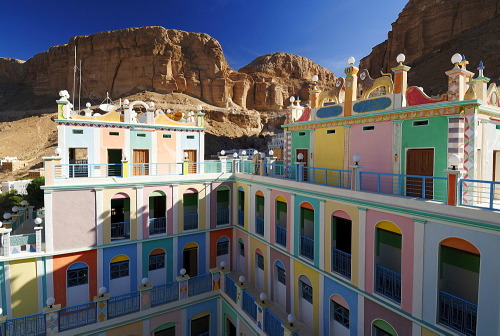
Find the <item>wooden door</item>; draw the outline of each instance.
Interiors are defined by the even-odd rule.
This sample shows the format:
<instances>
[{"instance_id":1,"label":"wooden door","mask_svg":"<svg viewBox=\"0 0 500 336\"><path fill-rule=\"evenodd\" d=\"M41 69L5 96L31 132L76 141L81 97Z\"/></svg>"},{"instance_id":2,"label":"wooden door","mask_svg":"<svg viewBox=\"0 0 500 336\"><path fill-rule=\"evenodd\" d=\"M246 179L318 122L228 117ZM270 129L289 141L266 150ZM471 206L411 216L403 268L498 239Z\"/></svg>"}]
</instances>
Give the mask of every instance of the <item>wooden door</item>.
<instances>
[{"instance_id":1,"label":"wooden door","mask_svg":"<svg viewBox=\"0 0 500 336\"><path fill-rule=\"evenodd\" d=\"M120 149L108 149L108 176L122 176L122 168L121 164L122 156L122 150Z\"/></svg>"},{"instance_id":2,"label":"wooden door","mask_svg":"<svg viewBox=\"0 0 500 336\"><path fill-rule=\"evenodd\" d=\"M430 148L425 148L423 149L411 149L407 150L406 167L406 175L433 176L434 172L434 149ZM406 196L423 198L427 198L429 199L433 197L433 179L426 179L419 177L407 177L406 182ZM425 184L425 193L423 187Z\"/></svg>"},{"instance_id":3,"label":"wooden door","mask_svg":"<svg viewBox=\"0 0 500 336\"><path fill-rule=\"evenodd\" d=\"M191 277L197 276L198 258L198 249L199 248L195 247L194 248L190 248L184 249L183 254L183 268L186 269L186 274L190 276Z\"/></svg>"},{"instance_id":4,"label":"wooden door","mask_svg":"<svg viewBox=\"0 0 500 336\"><path fill-rule=\"evenodd\" d=\"M149 150L141 149L134 149L133 152L133 175L149 175Z\"/></svg>"},{"instance_id":5,"label":"wooden door","mask_svg":"<svg viewBox=\"0 0 500 336\"><path fill-rule=\"evenodd\" d=\"M197 151L195 150L184 150L184 154L185 152L187 155L186 159L188 160L188 173L193 173L191 174L197 173L197 168L195 163L197 162Z\"/></svg>"},{"instance_id":6,"label":"wooden door","mask_svg":"<svg viewBox=\"0 0 500 336\"><path fill-rule=\"evenodd\" d=\"M296 162L303 162L303 166L306 167L308 166L308 149L296 149ZM304 181L308 181L308 176L310 175L307 168L304 168L303 173L303 177ZM299 154L303 154L303 158L301 159L297 158Z\"/></svg>"}]
</instances>

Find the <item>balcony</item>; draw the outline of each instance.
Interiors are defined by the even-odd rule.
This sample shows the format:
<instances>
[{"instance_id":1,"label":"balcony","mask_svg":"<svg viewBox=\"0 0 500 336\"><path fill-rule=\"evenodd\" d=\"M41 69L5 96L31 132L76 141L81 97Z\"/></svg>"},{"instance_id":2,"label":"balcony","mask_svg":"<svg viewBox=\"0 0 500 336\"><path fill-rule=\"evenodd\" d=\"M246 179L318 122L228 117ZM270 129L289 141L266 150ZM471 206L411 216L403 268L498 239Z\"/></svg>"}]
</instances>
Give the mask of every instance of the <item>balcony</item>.
<instances>
[{"instance_id":1,"label":"balcony","mask_svg":"<svg viewBox=\"0 0 500 336\"><path fill-rule=\"evenodd\" d=\"M402 302L401 301L401 274L379 265L376 265L375 284L375 291L380 294L398 303Z\"/></svg>"},{"instance_id":2,"label":"balcony","mask_svg":"<svg viewBox=\"0 0 500 336\"><path fill-rule=\"evenodd\" d=\"M477 311L477 304L468 301L443 291L439 291L439 323L448 327L465 335L476 335Z\"/></svg>"},{"instance_id":3,"label":"balcony","mask_svg":"<svg viewBox=\"0 0 500 336\"><path fill-rule=\"evenodd\" d=\"M259 217L256 217L255 227L256 233L262 236L264 236L264 219Z\"/></svg>"},{"instance_id":4,"label":"balcony","mask_svg":"<svg viewBox=\"0 0 500 336\"><path fill-rule=\"evenodd\" d=\"M302 235L300 237L300 255L309 259L312 261L314 260L314 239L312 239L306 236Z\"/></svg>"},{"instance_id":5,"label":"balcony","mask_svg":"<svg viewBox=\"0 0 500 336\"><path fill-rule=\"evenodd\" d=\"M115 223L111 223L111 239L112 241L117 240L130 239L130 222L117 222Z\"/></svg>"},{"instance_id":6,"label":"balcony","mask_svg":"<svg viewBox=\"0 0 500 336\"><path fill-rule=\"evenodd\" d=\"M334 248L332 248L332 272L338 273L339 274L349 279L351 279L351 254L345 252Z\"/></svg>"},{"instance_id":7,"label":"balcony","mask_svg":"<svg viewBox=\"0 0 500 336\"><path fill-rule=\"evenodd\" d=\"M225 209L218 209L217 212L217 225L221 225L230 224L230 212L229 208Z\"/></svg>"},{"instance_id":8,"label":"balcony","mask_svg":"<svg viewBox=\"0 0 500 336\"><path fill-rule=\"evenodd\" d=\"M244 224L244 214L245 216L244 210L238 210L238 225L242 226L243 228Z\"/></svg>"},{"instance_id":9,"label":"balcony","mask_svg":"<svg viewBox=\"0 0 500 336\"><path fill-rule=\"evenodd\" d=\"M276 243L284 247L286 247L286 241L287 229L288 228L277 225L276 226Z\"/></svg>"},{"instance_id":10,"label":"balcony","mask_svg":"<svg viewBox=\"0 0 500 336\"><path fill-rule=\"evenodd\" d=\"M184 214L184 223L183 227L185 231L189 230L193 230L198 228L198 214L196 213L193 213L189 214Z\"/></svg>"},{"instance_id":11,"label":"balcony","mask_svg":"<svg viewBox=\"0 0 500 336\"><path fill-rule=\"evenodd\" d=\"M160 218L150 218L149 221L149 234L152 235L158 234L162 234L166 233L166 220L165 216Z\"/></svg>"}]
</instances>

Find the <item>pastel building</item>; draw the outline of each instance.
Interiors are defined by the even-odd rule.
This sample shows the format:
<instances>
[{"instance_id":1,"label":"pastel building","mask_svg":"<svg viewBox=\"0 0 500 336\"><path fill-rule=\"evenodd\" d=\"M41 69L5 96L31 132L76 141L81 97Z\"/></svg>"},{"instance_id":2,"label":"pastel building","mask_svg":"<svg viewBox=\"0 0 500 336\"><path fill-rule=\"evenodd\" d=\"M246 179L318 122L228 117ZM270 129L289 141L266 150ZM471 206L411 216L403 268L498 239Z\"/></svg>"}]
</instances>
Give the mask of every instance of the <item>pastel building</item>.
<instances>
[{"instance_id":1,"label":"pastel building","mask_svg":"<svg viewBox=\"0 0 500 336\"><path fill-rule=\"evenodd\" d=\"M211 162L204 160L204 114L170 115L143 102L127 102L102 115L75 115L63 91L58 106L59 149L56 156L45 158L45 210L35 214L27 203L4 217L0 263L0 293L4 316L0 321L3 335L366 335L500 335L498 286L500 275L497 265L500 221L500 90L483 75L484 66L480 63L478 76L466 69L467 63L460 55L452 57L453 69L442 75L449 78L448 94L434 99L417 87L407 87L407 67L401 54L393 75L372 79L366 70L359 71L352 60L333 91L321 92L313 79L309 109L293 99L284 129L284 163L278 163L273 155L259 155L259 161L232 154ZM140 104L145 112L138 116L134 108Z\"/></svg>"}]
</instances>

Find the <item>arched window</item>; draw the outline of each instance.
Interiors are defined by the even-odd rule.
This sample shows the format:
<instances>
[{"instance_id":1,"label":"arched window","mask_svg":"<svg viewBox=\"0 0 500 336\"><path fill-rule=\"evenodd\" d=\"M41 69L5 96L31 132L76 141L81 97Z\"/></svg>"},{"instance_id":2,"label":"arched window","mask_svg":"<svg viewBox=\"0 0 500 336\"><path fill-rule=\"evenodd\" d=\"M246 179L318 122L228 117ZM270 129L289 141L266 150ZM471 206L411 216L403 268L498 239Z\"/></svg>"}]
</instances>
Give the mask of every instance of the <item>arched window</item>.
<instances>
[{"instance_id":1,"label":"arched window","mask_svg":"<svg viewBox=\"0 0 500 336\"><path fill-rule=\"evenodd\" d=\"M372 329L372 335L375 336L397 336L397 333L393 327L387 322L383 320L379 319L373 322Z\"/></svg>"},{"instance_id":2,"label":"arched window","mask_svg":"<svg viewBox=\"0 0 500 336\"><path fill-rule=\"evenodd\" d=\"M286 248L287 224L287 206L286 199L282 196L278 196L276 199L275 216L276 238L275 236L276 243Z\"/></svg>"},{"instance_id":3,"label":"arched window","mask_svg":"<svg viewBox=\"0 0 500 336\"><path fill-rule=\"evenodd\" d=\"M216 193L217 201L216 199L217 207L217 222L216 220L217 225L221 225L230 224L230 189L226 186L222 186L217 189L217 195Z\"/></svg>"},{"instance_id":4,"label":"arched window","mask_svg":"<svg viewBox=\"0 0 500 336\"><path fill-rule=\"evenodd\" d=\"M351 278L351 251L352 229L352 221L347 213L339 210L334 212L331 217L332 231L331 230L332 238L332 271L341 275L349 279Z\"/></svg>"},{"instance_id":5,"label":"arched window","mask_svg":"<svg viewBox=\"0 0 500 336\"><path fill-rule=\"evenodd\" d=\"M259 190L255 195L255 232L259 235L264 236L264 197L263 193Z\"/></svg>"},{"instance_id":6,"label":"arched window","mask_svg":"<svg viewBox=\"0 0 500 336\"><path fill-rule=\"evenodd\" d=\"M346 302L342 296L335 294L337 295L332 295L330 302L330 335L342 334L345 329L350 329L350 316L349 307Z\"/></svg>"},{"instance_id":7,"label":"arched window","mask_svg":"<svg viewBox=\"0 0 500 336\"><path fill-rule=\"evenodd\" d=\"M166 233L166 194L162 191L155 191L150 194L149 199L149 234L152 235L158 234L162 234Z\"/></svg>"},{"instance_id":8,"label":"arched window","mask_svg":"<svg viewBox=\"0 0 500 336\"><path fill-rule=\"evenodd\" d=\"M244 220L245 212L244 214L245 208L245 192L243 188L239 186L238 191L238 225L243 226L244 226Z\"/></svg>"},{"instance_id":9,"label":"arched window","mask_svg":"<svg viewBox=\"0 0 500 336\"><path fill-rule=\"evenodd\" d=\"M67 270L67 287L72 287L81 285L88 284L88 279L89 275L88 270L88 266L84 263L80 262L76 262L71 265Z\"/></svg>"},{"instance_id":10,"label":"arched window","mask_svg":"<svg viewBox=\"0 0 500 336\"><path fill-rule=\"evenodd\" d=\"M111 241L127 239L130 239L130 198L127 194L123 193L115 194L111 200L111 224L110 233Z\"/></svg>"},{"instance_id":11,"label":"arched window","mask_svg":"<svg viewBox=\"0 0 500 336\"><path fill-rule=\"evenodd\" d=\"M375 291L380 294L398 303L401 303L401 257L402 237L401 230L394 223L387 221L382 221L377 224L375 232L376 236L375 255Z\"/></svg>"},{"instance_id":12,"label":"arched window","mask_svg":"<svg viewBox=\"0 0 500 336\"><path fill-rule=\"evenodd\" d=\"M149 256L149 271L151 271L165 268L165 257L166 255L165 250L161 249L162 248L157 248L152 251Z\"/></svg>"},{"instance_id":13,"label":"arched window","mask_svg":"<svg viewBox=\"0 0 500 336\"><path fill-rule=\"evenodd\" d=\"M113 258L110 263L110 279L115 279L129 276L129 264L130 260L127 256L123 255L118 255Z\"/></svg>"},{"instance_id":14,"label":"arched window","mask_svg":"<svg viewBox=\"0 0 500 336\"><path fill-rule=\"evenodd\" d=\"M189 188L183 195L183 200L184 222L184 227L183 225L184 230L191 230L198 229L198 203L199 197L197 189Z\"/></svg>"},{"instance_id":15,"label":"arched window","mask_svg":"<svg viewBox=\"0 0 500 336\"><path fill-rule=\"evenodd\" d=\"M305 202L300 205L300 255L310 260L314 261L314 209L310 203Z\"/></svg>"}]
</instances>

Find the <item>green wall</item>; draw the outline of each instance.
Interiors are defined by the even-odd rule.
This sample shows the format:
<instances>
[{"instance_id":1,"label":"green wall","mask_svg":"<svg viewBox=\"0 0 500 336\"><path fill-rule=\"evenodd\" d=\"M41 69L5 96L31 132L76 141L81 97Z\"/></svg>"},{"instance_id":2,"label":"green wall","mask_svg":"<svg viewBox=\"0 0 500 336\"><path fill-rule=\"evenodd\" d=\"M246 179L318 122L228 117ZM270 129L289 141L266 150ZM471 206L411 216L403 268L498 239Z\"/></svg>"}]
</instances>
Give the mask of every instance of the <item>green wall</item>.
<instances>
[{"instance_id":1,"label":"green wall","mask_svg":"<svg viewBox=\"0 0 500 336\"><path fill-rule=\"evenodd\" d=\"M145 241L142 245L142 257L143 261L142 266L142 277L148 277L149 261L149 255L153 250L157 248L161 248L166 251L165 264L165 268L167 273L166 278L167 282L173 281L173 274L172 268L166 265L173 265L173 249L172 238L165 239L152 241Z\"/></svg>"},{"instance_id":2,"label":"green wall","mask_svg":"<svg viewBox=\"0 0 500 336\"><path fill-rule=\"evenodd\" d=\"M297 148L302 149L308 149L310 153L311 152L310 147L310 131L305 130L301 131L292 131L292 148L291 159L293 165L296 161L296 150ZM300 135L298 134L306 134L304 135Z\"/></svg>"}]
</instances>

